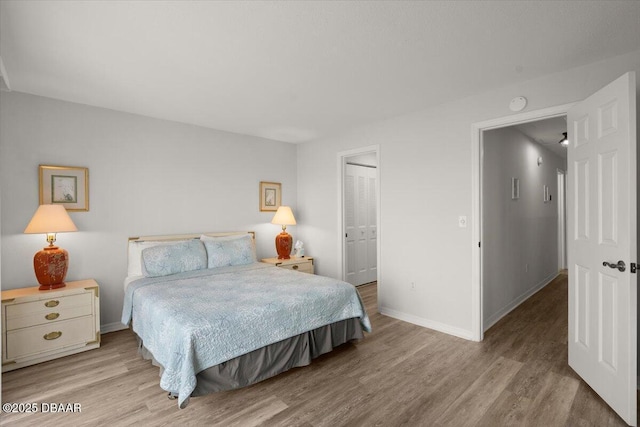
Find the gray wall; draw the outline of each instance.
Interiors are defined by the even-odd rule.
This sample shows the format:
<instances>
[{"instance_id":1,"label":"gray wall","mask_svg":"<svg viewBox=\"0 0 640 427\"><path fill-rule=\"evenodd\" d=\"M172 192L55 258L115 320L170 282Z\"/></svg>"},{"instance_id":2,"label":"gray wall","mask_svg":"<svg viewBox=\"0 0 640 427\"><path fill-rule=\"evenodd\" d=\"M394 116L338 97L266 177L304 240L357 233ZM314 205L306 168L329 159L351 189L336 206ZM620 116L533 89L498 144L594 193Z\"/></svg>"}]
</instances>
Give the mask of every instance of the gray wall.
<instances>
[{"instance_id":1,"label":"gray wall","mask_svg":"<svg viewBox=\"0 0 640 427\"><path fill-rule=\"evenodd\" d=\"M485 330L556 276L558 272L558 220L557 169L566 170L566 161L528 138L513 128L503 128L483 133L482 225L483 323ZM519 178L520 197L514 201L511 197L511 177ZM543 199L543 185L548 185L551 201L545 203ZM540 166L536 163L539 156L544 160Z\"/></svg>"},{"instance_id":2,"label":"gray wall","mask_svg":"<svg viewBox=\"0 0 640 427\"><path fill-rule=\"evenodd\" d=\"M43 235L26 235L22 233L38 205L38 164L45 164L89 167L90 211L70 213L80 232L59 234L57 243L70 253L70 264L67 280L95 278L101 286L101 322L107 330L119 326L123 296L123 280L126 276L127 238L131 236L210 231L256 230L258 257L275 256L274 238L281 230L270 223L273 213L259 212L259 180L282 182L283 204L292 205L296 213L296 145L218 131L14 92L0 94L0 162L2 290L36 285L32 262L34 253L47 244ZM296 237L296 226L289 231Z\"/></svg>"}]
</instances>

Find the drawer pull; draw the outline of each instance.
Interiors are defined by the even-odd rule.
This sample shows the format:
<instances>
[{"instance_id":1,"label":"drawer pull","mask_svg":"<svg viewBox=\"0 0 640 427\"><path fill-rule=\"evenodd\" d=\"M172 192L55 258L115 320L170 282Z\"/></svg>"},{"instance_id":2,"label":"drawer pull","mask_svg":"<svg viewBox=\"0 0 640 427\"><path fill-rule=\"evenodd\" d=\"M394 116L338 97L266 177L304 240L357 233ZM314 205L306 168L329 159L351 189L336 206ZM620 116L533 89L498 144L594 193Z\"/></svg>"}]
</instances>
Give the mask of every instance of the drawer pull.
<instances>
[{"instance_id":1,"label":"drawer pull","mask_svg":"<svg viewBox=\"0 0 640 427\"><path fill-rule=\"evenodd\" d=\"M47 320L53 320L57 319L60 315L59 313L50 313L45 316L46 321Z\"/></svg>"},{"instance_id":2,"label":"drawer pull","mask_svg":"<svg viewBox=\"0 0 640 427\"><path fill-rule=\"evenodd\" d=\"M59 305L59 301L57 300L51 300L47 302L44 305L49 308L58 306Z\"/></svg>"},{"instance_id":3,"label":"drawer pull","mask_svg":"<svg viewBox=\"0 0 640 427\"><path fill-rule=\"evenodd\" d=\"M292 268L294 270L298 270L299 266L297 265L293 265Z\"/></svg>"},{"instance_id":4,"label":"drawer pull","mask_svg":"<svg viewBox=\"0 0 640 427\"><path fill-rule=\"evenodd\" d=\"M55 332L51 332L47 334L46 334L42 337L46 340L53 340L59 338L62 334L62 332L61 331L57 331Z\"/></svg>"}]
</instances>

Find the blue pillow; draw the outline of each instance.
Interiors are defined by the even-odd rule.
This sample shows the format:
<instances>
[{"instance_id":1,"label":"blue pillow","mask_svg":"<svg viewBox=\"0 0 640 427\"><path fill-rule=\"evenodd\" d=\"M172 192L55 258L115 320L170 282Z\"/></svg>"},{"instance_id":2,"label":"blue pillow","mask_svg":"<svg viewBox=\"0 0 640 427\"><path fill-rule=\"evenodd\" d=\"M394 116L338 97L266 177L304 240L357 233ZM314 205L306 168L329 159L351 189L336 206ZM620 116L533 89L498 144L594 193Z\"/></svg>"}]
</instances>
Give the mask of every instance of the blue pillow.
<instances>
[{"instance_id":1,"label":"blue pillow","mask_svg":"<svg viewBox=\"0 0 640 427\"><path fill-rule=\"evenodd\" d=\"M143 274L147 277L154 277L165 276L187 271L203 269L207 268L207 253L201 241L197 239L193 239L182 243L155 246L148 248L142 250L142 258Z\"/></svg>"},{"instance_id":2,"label":"blue pillow","mask_svg":"<svg viewBox=\"0 0 640 427\"><path fill-rule=\"evenodd\" d=\"M201 237L206 249L208 261L207 268L216 268L220 267L250 264L256 262L255 248L252 236L249 234L238 237L224 237L218 238L205 236Z\"/></svg>"}]
</instances>

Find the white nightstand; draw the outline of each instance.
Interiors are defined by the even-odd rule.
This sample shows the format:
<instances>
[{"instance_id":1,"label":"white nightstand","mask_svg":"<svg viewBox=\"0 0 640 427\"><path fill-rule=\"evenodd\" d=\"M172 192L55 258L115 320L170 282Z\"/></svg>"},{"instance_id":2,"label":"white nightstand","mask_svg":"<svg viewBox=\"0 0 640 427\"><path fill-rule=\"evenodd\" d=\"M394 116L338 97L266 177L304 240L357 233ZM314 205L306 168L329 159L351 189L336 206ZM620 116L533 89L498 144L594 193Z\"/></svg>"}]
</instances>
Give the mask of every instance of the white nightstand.
<instances>
[{"instance_id":1,"label":"white nightstand","mask_svg":"<svg viewBox=\"0 0 640 427\"><path fill-rule=\"evenodd\" d=\"M314 274L314 257L292 257L286 261L285 259L271 258L262 259L261 261L265 263L269 263L279 267L294 270L301 272L307 273Z\"/></svg>"},{"instance_id":2,"label":"white nightstand","mask_svg":"<svg viewBox=\"0 0 640 427\"><path fill-rule=\"evenodd\" d=\"M9 290L1 292L2 306L1 310L2 320L2 372L8 371L99 347L100 343L99 287L94 279L67 282L65 287L52 290L41 291L36 287Z\"/></svg>"}]
</instances>

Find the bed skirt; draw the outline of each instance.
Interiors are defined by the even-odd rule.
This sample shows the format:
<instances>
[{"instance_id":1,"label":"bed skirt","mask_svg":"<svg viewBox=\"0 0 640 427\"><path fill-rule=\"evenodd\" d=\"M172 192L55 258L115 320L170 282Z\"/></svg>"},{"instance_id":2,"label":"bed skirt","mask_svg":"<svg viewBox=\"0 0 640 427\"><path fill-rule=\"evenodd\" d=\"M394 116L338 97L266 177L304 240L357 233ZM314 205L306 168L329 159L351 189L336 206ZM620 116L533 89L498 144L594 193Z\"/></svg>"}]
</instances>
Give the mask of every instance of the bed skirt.
<instances>
[{"instance_id":1,"label":"bed skirt","mask_svg":"<svg viewBox=\"0 0 640 427\"><path fill-rule=\"evenodd\" d=\"M247 386L264 380L295 367L309 366L311 360L331 351L335 348L345 343L363 338L363 332L359 318L352 318L333 323L261 348L206 369L197 374L197 384L191 396L201 396L214 392L231 390ZM160 376L164 368L154 359L152 354L144 346L141 339L138 337L139 352L143 358L152 360L152 363L160 368Z\"/></svg>"}]
</instances>

